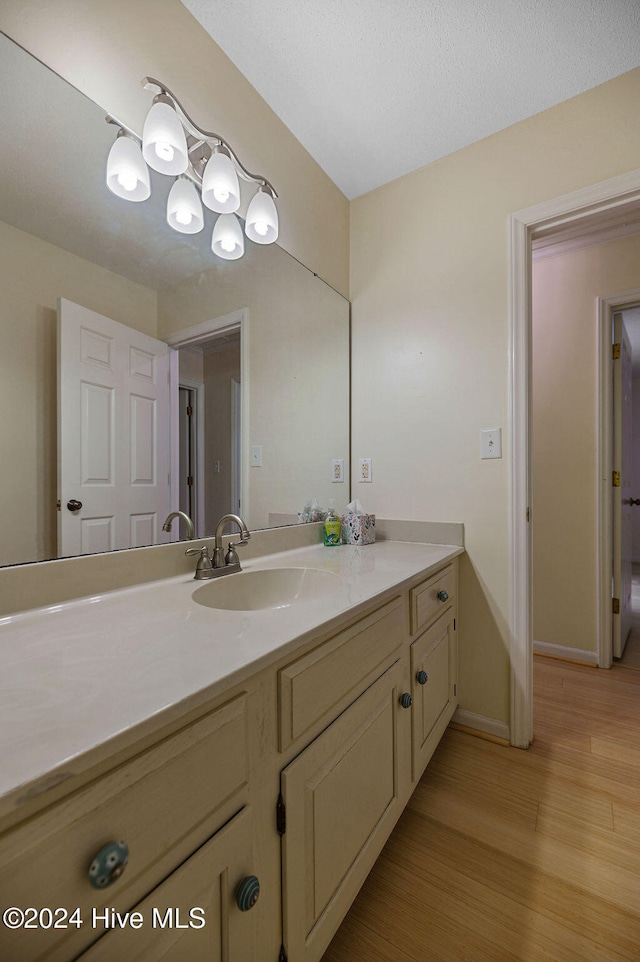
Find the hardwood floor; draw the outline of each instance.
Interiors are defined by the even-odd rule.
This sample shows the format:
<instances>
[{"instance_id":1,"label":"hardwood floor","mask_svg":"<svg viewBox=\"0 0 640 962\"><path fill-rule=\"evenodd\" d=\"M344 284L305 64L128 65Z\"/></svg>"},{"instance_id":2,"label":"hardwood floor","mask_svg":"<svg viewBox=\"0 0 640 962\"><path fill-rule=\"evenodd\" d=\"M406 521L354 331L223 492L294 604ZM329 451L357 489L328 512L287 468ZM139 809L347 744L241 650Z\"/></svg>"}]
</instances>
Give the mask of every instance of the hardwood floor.
<instances>
[{"instance_id":1,"label":"hardwood floor","mask_svg":"<svg viewBox=\"0 0 640 962\"><path fill-rule=\"evenodd\" d=\"M609 671L538 657L534 658L534 743L528 751L504 747L449 728L394 832L321 962L591 962L639 962L640 954L640 672L616 666Z\"/></svg>"}]
</instances>

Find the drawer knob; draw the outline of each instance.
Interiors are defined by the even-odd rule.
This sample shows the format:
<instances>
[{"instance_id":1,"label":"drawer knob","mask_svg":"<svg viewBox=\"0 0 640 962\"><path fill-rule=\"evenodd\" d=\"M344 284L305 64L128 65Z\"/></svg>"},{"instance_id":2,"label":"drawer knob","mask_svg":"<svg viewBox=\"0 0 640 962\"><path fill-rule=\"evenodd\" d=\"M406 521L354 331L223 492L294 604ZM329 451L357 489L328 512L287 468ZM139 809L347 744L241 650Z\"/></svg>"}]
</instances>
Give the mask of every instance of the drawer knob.
<instances>
[{"instance_id":1,"label":"drawer knob","mask_svg":"<svg viewBox=\"0 0 640 962\"><path fill-rule=\"evenodd\" d=\"M425 685L428 679L428 676L425 670L421 670L417 672L416 677L417 682L421 685Z\"/></svg>"},{"instance_id":2,"label":"drawer knob","mask_svg":"<svg viewBox=\"0 0 640 962\"><path fill-rule=\"evenodd\" d=\"M129 849L126 843L121 841L111 841L98 852L91 863L88 874L90 883L94 888L103 889L114 883L122 874L127 866L129 855Z\"/></svg>"},{"instance_id":3,"label":"drawer knob","mask_svg":"<svg viewBox=\"0 0 640 962\"><path fill-rule=\"evenodd\" d=\"M401 695L400 699L400 703L402 708L407 709L411 707L412 703L412 697L410 693L406 692Z\"/></svg>"},{"instance_id":4,"label":"drawer knob","mask_svg":"<svg viewBox=\"0 0 640 962\"><path fill-rule=\"evenodd\" d=\"M258 878L254 876L246 876L238 885L236 891L236 901L240 911L249 911L256 903L260 893L260 884Z\"/></svg>"},{"instance_id":5,"label":"drawer knob","mask_svg":"<svg viewBox=\"0 0 640 962\"><path fill-rule=\"evenodd\" d=\"M446 602L448 600L449 596L447 591L443 589L442 588L439 592L438 590L437 596L438 600L442 602Z\"/></svg>"}]
</instances>

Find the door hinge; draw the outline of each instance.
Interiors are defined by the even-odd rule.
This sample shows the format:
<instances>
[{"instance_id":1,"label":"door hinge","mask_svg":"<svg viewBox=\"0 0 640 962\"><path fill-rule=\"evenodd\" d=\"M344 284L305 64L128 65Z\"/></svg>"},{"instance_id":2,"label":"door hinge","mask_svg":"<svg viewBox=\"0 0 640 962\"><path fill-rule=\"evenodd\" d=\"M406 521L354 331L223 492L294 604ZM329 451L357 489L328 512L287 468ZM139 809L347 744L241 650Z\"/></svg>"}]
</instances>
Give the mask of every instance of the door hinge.
<instances>
[{"instance_id":1,"label":"door hinge","mask_svg":"<svg viewBox=\"0 0 640 962\"><path fill-rule=\"evenodd\" d=\"M193 476L188 476L187 479L187 486L193 486L194 481L193 480Z\"/></svg>"},{"instance_id":2,"label":"door hinge","mask_svg":"<svg viewBox=\"0 0 640 962\"><path fill-rule=\"evenodd\" d=\"M621 487L621 481L620 472L614 470L612 473L612 487Z\"/></svg>"},{"instance_id":3,"label":"door hinge","mask_svg":"<svg viewBox=\"0 0 640 962\"><path fill-rule=\"evenodd\" d=\"M286 806L282 794L279 794L276 809L276 823L278 834L282 836L286 831Z\"/></svg>"},{"instance_id":4,"label":"door hinge","mask_svg":"<svg viewBox=\"0 0 640 962\"><path fill-rule=\"evenodd\" d=\"M186 413L187 417L191 417L193 414L193 407L189 405L186 409Z\"/></svg>"},{"instance_id":5,"label":"door hinge","mask_svg":"<svg viewBox=\"0 0 640 962\"><path fill-rule=\"evenodd\" d=\"M453 686L453 690L454 696L457 696L457 686L455 683Z\"/></svg>"},{"instance_id":6,"label":"door hinge","mask_svg":"<svg viewBox=\"0 0 640 962\"><path fill-rule=\"evenodd\" d=\"M280 954L279 955L278 962L288 962L287 956L283 944L281 944Z\"/></svg>"},{"instance_id":7,"label":"door hinge","mask_svg":"<svg viewBox=\"0 0 640 962\"><path fill-rule=\"evenodd\" d=\"M615 614L619 614L620 612L620 602L619 598L613 596L612 601L612 613Z\"/></svg>"},{"instance_id":8,"label":"door hinge","mask_svg":"<svg viewBox=\"0 0 640 962\"><path fill-rule=\"evenodd\" d=\"M612 346L612 360L620 359L621 355L621 343L614 343Z\"/></svg>"},{"instance_id":9,"label":"door hinge","mask_svg":"<svg viewBox=\"0 0 640 962\"><path fill-rule=\"evenodd\" d=\"M526 522L528 523L530 520L530 507L527 507L526 510Z\"/></svg>"}]
</instances>

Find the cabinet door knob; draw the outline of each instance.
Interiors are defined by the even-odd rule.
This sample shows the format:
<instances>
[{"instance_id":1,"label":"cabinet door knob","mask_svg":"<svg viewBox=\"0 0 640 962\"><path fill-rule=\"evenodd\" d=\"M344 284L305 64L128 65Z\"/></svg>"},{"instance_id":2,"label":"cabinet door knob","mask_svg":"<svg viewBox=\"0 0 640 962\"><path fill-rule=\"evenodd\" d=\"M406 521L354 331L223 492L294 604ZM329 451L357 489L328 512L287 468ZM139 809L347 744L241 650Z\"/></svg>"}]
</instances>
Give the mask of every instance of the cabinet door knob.
<instances>
[{"instance_id":1,"label":"cabinet door knob","mask_svg":"<svg viewBox=\"0 0 640 962\"><path fill-rule=\"evenodd\" d=\"M428 676L425 670L421 670L417 672L416 677L417 682L421 685L425 685L428 679Z\"/></svg>"},{"instance_id":2,"label":"cabinet door knob","mask_svg":"<svg viewBox=\"0 0 640 962\"><path fill-rule=\"evenodd\" d=\"M122 875L128 863L129 849L126 843L122 841L111 841L96 854L90 866L88 874L90 883L94 888L101 889L108 887Z\"/></svg>"},{"instance_id":3,"label":"cabinet door knob","mask_svg":"<svg viewBox=\"0 0 640 962\"><path fill-rule=\"evenodd\" d=\"M240 911L249 911L256 903L260 893L260 884L257 876L248 876L241 880L236 889L236 901Z\"/></svg>"},{"instance_id":4,"label":"cabinet door knob","mask_svg":"<svg viewBox=\"0 0 640 962\"><path fill-rule=\"evenodd\" d=\"M445 602L448 600L449 596L447 591L443 589L442 589L437 593L437 597L441 602Z\"/></svg>"},{"instance_id":5,"label":"cabinet door knob","mask_svg":"<svg viewBox=\"0 0 640 962\"><path fill-rule=\"evenodd\" d=\"M406 709L410 708L412 704L412 697L410 693L406 692L401 695L400 699L400 703L403 708Z\"/></svg>"}]
</instances>

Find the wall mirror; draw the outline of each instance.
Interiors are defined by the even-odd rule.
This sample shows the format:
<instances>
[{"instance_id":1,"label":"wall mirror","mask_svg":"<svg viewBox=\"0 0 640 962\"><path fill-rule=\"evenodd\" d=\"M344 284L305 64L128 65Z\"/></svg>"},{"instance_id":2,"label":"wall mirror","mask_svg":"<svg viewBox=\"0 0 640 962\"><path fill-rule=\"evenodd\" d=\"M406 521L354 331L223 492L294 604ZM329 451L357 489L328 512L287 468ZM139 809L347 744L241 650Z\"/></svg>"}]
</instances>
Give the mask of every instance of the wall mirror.
<instances>
[{"instance_id":1,"label":"wall mirror","mask_svg":"<svg viewBox=\"0 0 640 962\"><path fill-rule=\"evenodd\" d=\"M241 261L218 261L210 250L211 221L200 235L178 235L166 225L166 200L172 179L152 174L152 201L133 205L113 196L105 186L105 162L117 129L106 123L104 111L5 36L0 34L2 142L0 146L0 273L3 279L0 312L0 401L3 413L0 423L0 501L3 517L0 565L11 565L106 548L99 537L94 548L59 551L58 516L75 492L58 488L59 440L65 426L58 423L57 318L59 298L171 346L175 403L171 411L173 508L179 495L175 441L181 421L180 451L190 442L191 472L197 491L183 479L182 501L197 515L197 536L210 536L220 514L237 507L251 529L290 523L309 498L341 508L349 499L349 303L283 249L250 244ZM137 544L158 543L176 538L161 531L164 518L154 519ZM166 429L154 436L159 446Z\"/></svg>"}]
</instances>

